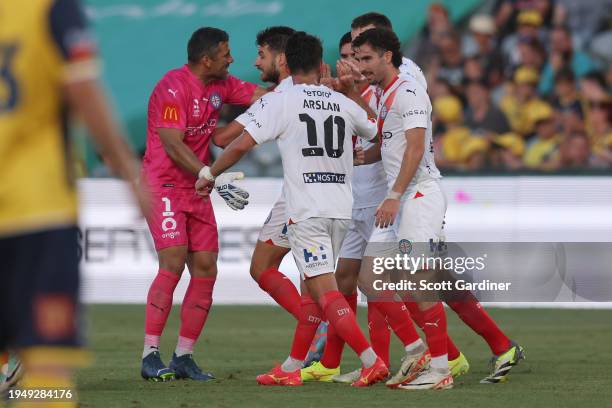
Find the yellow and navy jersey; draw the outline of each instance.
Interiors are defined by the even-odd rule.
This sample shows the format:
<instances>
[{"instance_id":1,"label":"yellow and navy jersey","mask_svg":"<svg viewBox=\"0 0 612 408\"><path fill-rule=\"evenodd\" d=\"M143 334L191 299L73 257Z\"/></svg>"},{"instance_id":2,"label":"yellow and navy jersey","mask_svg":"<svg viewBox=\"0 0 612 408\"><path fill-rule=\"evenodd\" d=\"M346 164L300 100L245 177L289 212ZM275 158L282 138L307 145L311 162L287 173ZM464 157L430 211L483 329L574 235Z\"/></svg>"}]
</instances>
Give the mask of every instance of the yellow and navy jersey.
<instances>
[{"instance_id":1,"label":"yellow and navy jersey","mask_svg":"<svg viewBox=\"0 0 612 408\"><path fill-rule=\"evenodd\" d=\"M30 231L38 231L59 226L75 224L77 219L77 206L74 179L71 174L70 152L67 135L67 109L64 89L68 82L95 78L94 44L88 32L81 7L76 0L1 0L0 5L0 236L12 235Z\"/></svg>"}]
</instances>

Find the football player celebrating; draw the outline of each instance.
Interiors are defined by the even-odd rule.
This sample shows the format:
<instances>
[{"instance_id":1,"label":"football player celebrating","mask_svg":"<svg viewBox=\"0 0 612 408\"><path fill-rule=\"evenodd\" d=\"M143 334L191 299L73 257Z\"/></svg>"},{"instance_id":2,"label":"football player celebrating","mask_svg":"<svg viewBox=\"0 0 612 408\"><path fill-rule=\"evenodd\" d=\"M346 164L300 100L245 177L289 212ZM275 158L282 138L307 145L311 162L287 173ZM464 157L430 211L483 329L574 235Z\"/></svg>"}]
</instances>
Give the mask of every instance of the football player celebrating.
<instances>
[{"instance_id":1,"label":"football player celebrating","mask_svg":"<svg viewBox=\"0 0 612 408\"><path fill-rule=\"evenodd\" d=\"M464 293L464 297L460 300L446 301L447 305L458 315L463 322L486 341L493 355L491 373L480 382L485 383L496 383L505 381L510 370L524 358L524 351L523 347L510 340L479 302L472 293ZM351 26L351 34L353 39L364 31L372 28L393 29L390 20L384 15L372 12L360 16L354 19ZM466 373L469 369L469 364L463 353L460 352L448 336L447 343L449 355L449 367L454 377ZM402 56L399 77L407 81L415 81L426 90L427 84L421 69L410 59ZM377 353L383 356L387 355L381 350L388 348L389 343L385 333L384 325L376 322L376 314L373 314L375 320L369 322L373 345ZM423 329L424 325L423 316L415 302L405 302L415 322ZM377 145L366 152L366 163L380 158L378 150L381 145ZM353 73L361 76L361 71Z\"/></svg>"},{"instance_id":2,"label":"football player celebrating","mask_svg":"<svg viewBox=\"0 0 612 408\"><path fill-rule=\"evenodd\" d=\"M295 334L290 355L283 364L258 377L258 383L265 385L301 385L300 371L314 332L324 314L329 323L359 356L363 365L360 377L353 386L367 386L387 377L388 370L383 361L377 357L357 324L354 312L337 288L333 273L340 246L350 222L352 202L350 183L353 165L352 158L352 144L349 135L355 134L373 140L377 132L375 124L358 105L344 96L324 86L319 85L322 61L322 46L318 39L302 32L294 34L289 40L285 52L288 66L293 78L294 86L287 91L270 96L267 103L246 127L244 133L227 147L225 151L195 186L201 194L207 194L216 183L215 179L258 143L277 139L283 161L284 175L283 193L287 202L288 236L291 248L307 290L302 293L301 311L297 326L308 326L312 328L305 337Z\"/></svg>"},{"instance_id":3,"label":"football player celebrating","mask_svg":"<svg viewBox=\"0 0 612 408\"><path fill-rule=\"evenodd\" d=\"M228 67L233 61L230 51L228 34L216 28L205 27L195 30L187 45L188 61L183 67L169 71L157 84L150 97L148 112L147 146L143 162L142 177L153 197L153 208L147 220L158 256L159 270L148 291L145 319L145 336L141 374L143 378L153 381L166 381L176 377L204 381L215 378L210 374L202 372L192 357L194 345L203 328L212 304L212 295L217 273L218 236L212 204L209 198L203 199L193 193L193 186L209 157L209 141L217 123L221 104L250 105L267 91L263 88L240 80L228 74ZM172 306L173 294L187 264L191 277L181 308L181 323L177 345L169 369L164 365L159 354L159 341ZM248 194L231 183L241 177L240 173L229 173L223 176L218 191L220 195L232 209L242 209L247 203Z\"/></svg>"},{"instance_id":4,"label":"football player celebrating","mask_svg":"<svg viewBox=\"0 0 612 408\"><path fill-rule=\"evenodd\" d=\"M373 257L378 256L375 243L428 242L431 238L437 243L441 237L446 202L438 182L440 174L435 165L432 150L428 148L432 142L431 105L425 89L416 82L398 78L401 63L400 42L391 30L374 28L363 32L352 42L361 72L371 84L383 89L378 105L378 125L382 139L381 154L389 189L386 197L376 210L375 227L366 249L361 274L362 279L371 274ZM419 307L424 317L424 329L431 357L425 357L428 352L422 346L413 350L407 350L399 372L386 383L404 389L447 389L453 387L453 379L448 367L446 321L444 309L441 302L421 302ZM421 365L425 359L424 367L416 373L416 377L406 378L405 368L411 369L415 365ZM365 295L374 296L369 290Z\"/></svg>"},{"instance_id":5,"label":"football player celebrating","mask_svg":"<svg viewBox=\"0 0 612 408\"><path fill-rule=\"evenodd\" d=\"M260 232L251 261L250 272L254 280L282 307L298 320L300 311L300 296L298 291L290 280L282 273L278 269L283 258L290 250L287 233L286 203L282 193L273 206L267 219ZM282 26L268 27L257 34L258 55L254 64L261 72L260 77L262 81L275 83L274 92L282 92L293 86L293 82L288 70L285 55L285 48L288 38L295 32L291 28ZM246 111L225 127L217 129L213 135L213 142L221 147L225 147L242 133L245 127L255 115L260 108L266 104L267 94L258 102L254 104Z\"/></svg>"}]
</instances>

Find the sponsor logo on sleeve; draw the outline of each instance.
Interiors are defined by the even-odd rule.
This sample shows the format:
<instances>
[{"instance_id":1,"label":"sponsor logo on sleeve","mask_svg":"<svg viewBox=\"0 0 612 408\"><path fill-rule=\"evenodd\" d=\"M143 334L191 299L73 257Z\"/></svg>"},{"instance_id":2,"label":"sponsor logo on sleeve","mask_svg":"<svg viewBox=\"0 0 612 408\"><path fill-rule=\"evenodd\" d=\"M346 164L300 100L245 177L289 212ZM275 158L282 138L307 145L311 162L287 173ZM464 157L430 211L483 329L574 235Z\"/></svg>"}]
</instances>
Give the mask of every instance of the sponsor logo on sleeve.
<instances>
[{"instance_id":1,"label":"sponsor logo on sleeve","mask_svg":"<svg viewBox=\"0 0 612 408\"><path fill-rule=\"evenodd\" d=\"M167 122L174 123L179 123L179 113L178 115L179 110L178 106L174 104L164 104L163 109L162 107L163 120Z\"/></svg>"},{"instance_id":2,"label":"sponsor logo on sleeve","mask_svg":"<svg viewBox=\"0 0 612 408\"><path fill-rule=\"evenodd\" d=\"M410 110L403 113L402 116L404 118L411 116L420 115L427 115L427 111L422 109L413 109L415 110Z\"/></svg>"}]
</instances>

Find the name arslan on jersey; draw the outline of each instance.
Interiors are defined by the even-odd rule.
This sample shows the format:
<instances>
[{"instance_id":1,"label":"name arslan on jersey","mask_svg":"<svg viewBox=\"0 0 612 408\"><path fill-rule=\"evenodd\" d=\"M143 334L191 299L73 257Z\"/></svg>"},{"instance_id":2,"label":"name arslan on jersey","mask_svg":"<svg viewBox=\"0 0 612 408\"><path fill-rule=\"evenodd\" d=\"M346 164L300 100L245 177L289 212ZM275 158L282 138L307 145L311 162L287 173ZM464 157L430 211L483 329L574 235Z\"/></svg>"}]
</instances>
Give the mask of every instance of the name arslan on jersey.
<instances>
[{"instance_id":1,"label":"name arslan on jersey","mask_svg":"<svg viewBox=\"0 0 612 408\"><path fill-rule=\"evenodd\" d=\"M318 110L328 110L338 112L340 112L340 105L337 103L333 103L325 101L317 100L303 99L303 108L313 109Z\"/></svg>"}]
</instances>

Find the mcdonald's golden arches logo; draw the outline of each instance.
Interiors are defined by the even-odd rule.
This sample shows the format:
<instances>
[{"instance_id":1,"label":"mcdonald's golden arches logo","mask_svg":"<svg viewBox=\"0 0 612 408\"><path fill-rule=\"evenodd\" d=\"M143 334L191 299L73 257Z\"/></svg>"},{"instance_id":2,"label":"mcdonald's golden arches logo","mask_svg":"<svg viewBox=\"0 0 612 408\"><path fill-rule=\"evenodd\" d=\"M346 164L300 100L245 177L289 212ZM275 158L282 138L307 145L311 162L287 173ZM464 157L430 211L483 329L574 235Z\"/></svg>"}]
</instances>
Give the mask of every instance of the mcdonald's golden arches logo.
<instances>
[{"instance_id":1,"label":"mcdonald's golden arches logo","mask_svg":"<svg viewBox=\"0 0 612 408\"><path fill-rule=\"evenodd\" d=\"M178 123L179 121L178 108L176 105L172 104L165 104L163 108L163 120L169 122L173 122Z\"/></svg>"}]
</instances>

